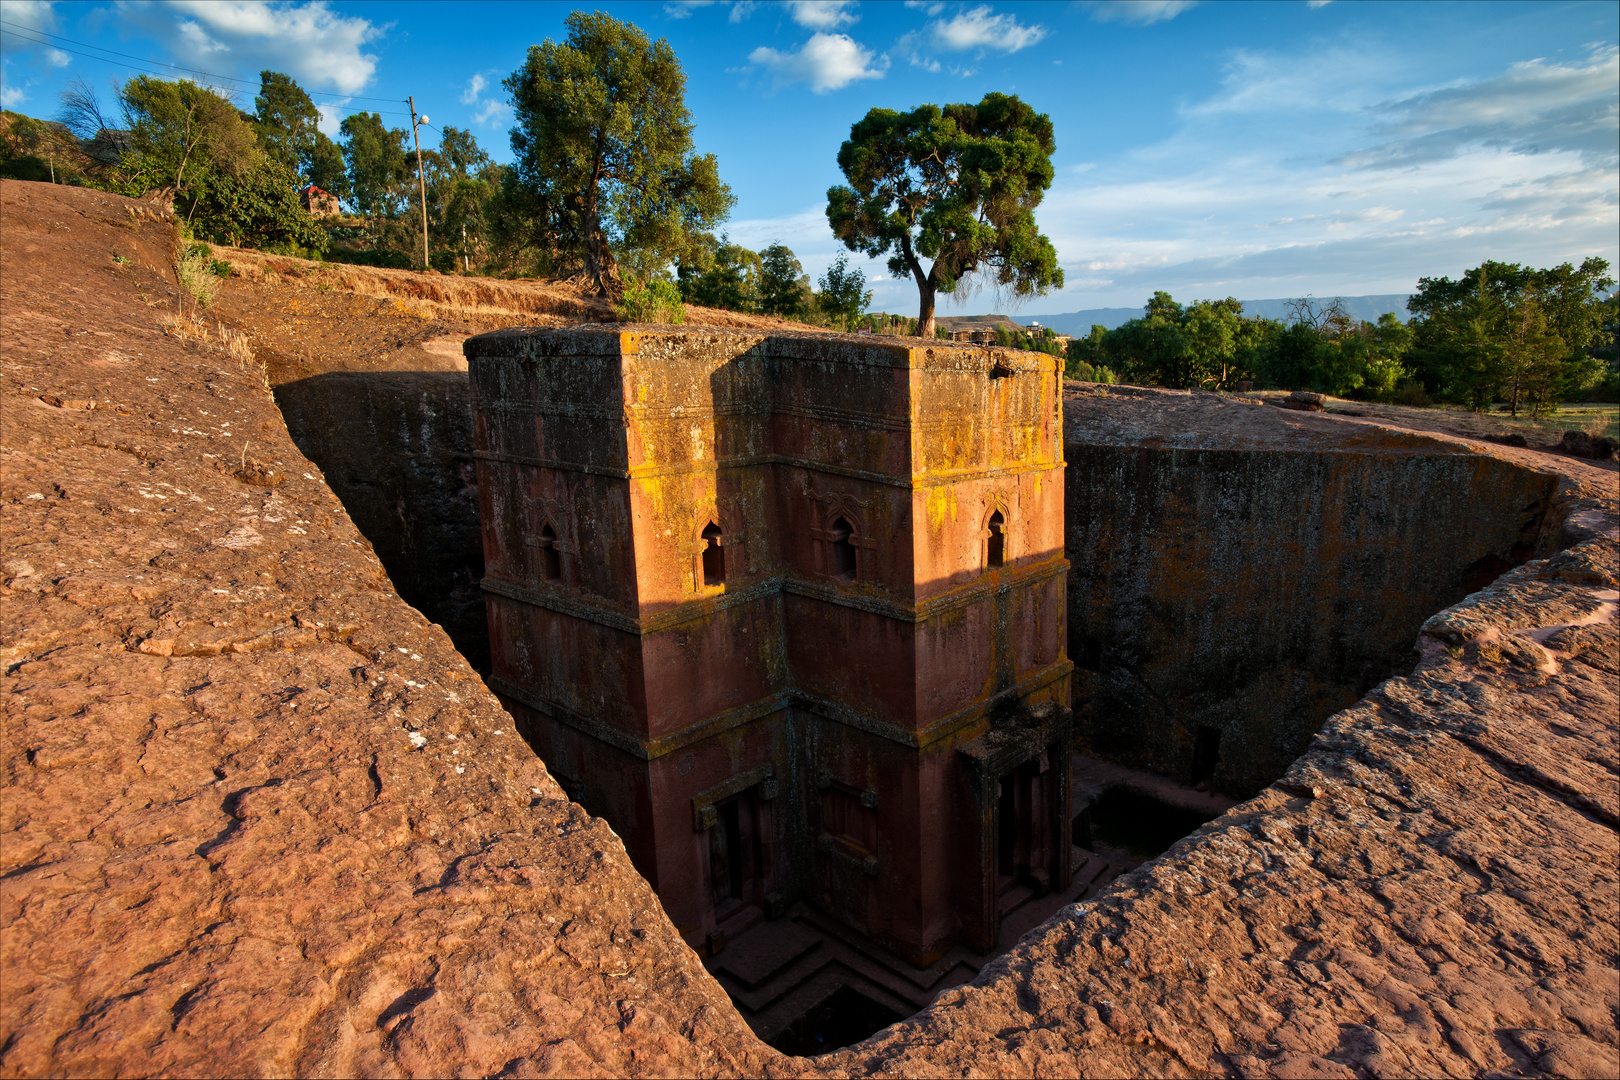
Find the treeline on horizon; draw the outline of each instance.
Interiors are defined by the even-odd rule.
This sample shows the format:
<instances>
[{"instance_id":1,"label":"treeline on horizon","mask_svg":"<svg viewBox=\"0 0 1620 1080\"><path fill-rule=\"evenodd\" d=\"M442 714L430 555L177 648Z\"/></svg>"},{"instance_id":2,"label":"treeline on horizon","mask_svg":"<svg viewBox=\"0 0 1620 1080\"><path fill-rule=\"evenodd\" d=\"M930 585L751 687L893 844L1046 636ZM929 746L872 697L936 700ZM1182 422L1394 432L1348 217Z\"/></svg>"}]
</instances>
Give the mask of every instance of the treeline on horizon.
<instances>
[{"instance_id":1,"label":"treeline on horizon","mask_svg":"<svg viewBox=\"0 0 1620 1080\"><path fill-rule=\"evenodd\" d=\"M54 122L6 111L0 124L0 175L171 199L188 237L282 254L403 269L423 268L423 205L430 266L441 273L578 279L636 321L681 322L686 304L775 316L820 326L913 336L934 326L933 297L978 274L1028 296L1063 284L1054 252L1029 215L1051 179L1051 122L1011 96L990 94L977 105L923 106L907 114L875 109L855 125L838 158L852 185L829 190L829 221L847 248L873 255L894 251L889 272L919 281L923 306L917 318L871 312L866 276L843 255L813 285L793 251L777 242L755 252L716 234L735 202L713 156L694 152L681 68L668 44L603 14L569 15L569 40L531 47L525 64L503 82L514 104L513 165L494 163L469 131L446 125L437 148L414 152L410 132L369 111L346 116L334 141L318 129L320 115L308 93L286 74L265 70L251 113L197 82L136 75L118 87L111 115L82 79L65 91ZM1544 269L1488 261L1457 278L1421 278L1404 324L1392 312L1371 323L1350 318L1337 302L1295 301L1287 319L1248 318L1235 298L1182 304L1158 291L1137 319L1072 340L1065 351L1049 328L998 327L996 344L1064 355L1070 378L1213 390L1292 388L1414 405L1438 400L1482 410L1497 402L1541 416L1570 399L1620 401L1612 277L1605 259ZM971 198L934 167L946 147L996 183ZM311 184L339 198L348 214L320 222L304 208L299 190ZM635 80L637 110L624 110L602 72ZM906 191L935 188L927 212L908 210ZM1010 208L991 228L975 216L980 205ZM951 241L955 219L978 223ZM936 258L927 274L912 253Z\"/></svg>"},{"instance_id":2,"label":"treeline on horizon","mask_svg":"<svg viewBox=\"0 0 1620 1080\"><path fill-rule=\"evenodd\" d=\"M1500 402L1514 415L1546 416L1567 400L1620 402L1620 362L1616 349L1620 296L1605 294L1616 284L1606 260L1594 257L1545 270L1489 260L1458 278L1421 278L1407 306L1413 317L1404 322L1390 312L1375 322L1350 318L1339 301L1294 300L1287 319L1247 317L1235 297L1181 305L1165 292L1156 292L1140 316L1112 330L1094 324L1089 335L1068 342L1065 375L1074 379L1220 391L1255 389L1311 390L1336 396L1420 406L1440 401L1483 411Z\"/></svg>"}]
</instances>

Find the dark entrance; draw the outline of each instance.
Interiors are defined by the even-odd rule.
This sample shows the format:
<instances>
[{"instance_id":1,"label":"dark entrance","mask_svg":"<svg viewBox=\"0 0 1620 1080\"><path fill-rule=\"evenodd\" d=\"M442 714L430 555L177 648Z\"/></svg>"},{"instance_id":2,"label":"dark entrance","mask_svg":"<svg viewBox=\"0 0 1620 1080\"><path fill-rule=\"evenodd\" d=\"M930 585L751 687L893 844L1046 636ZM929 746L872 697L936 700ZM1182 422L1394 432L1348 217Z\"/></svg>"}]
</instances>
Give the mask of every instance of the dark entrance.
<instances>
[{"instance_id":1,"label":"dark entrance","mask_svg":"<svg viewBox=\"0 0 1620 1080\"><path fill-rule=\"evenodd\" d=\"M708 830L711 890L717 923L723 921L745 905L759 903L759 876L761 868L758 804L753 791L749 790L715 806L717 823Z\"/></svg>"}]
</instances>

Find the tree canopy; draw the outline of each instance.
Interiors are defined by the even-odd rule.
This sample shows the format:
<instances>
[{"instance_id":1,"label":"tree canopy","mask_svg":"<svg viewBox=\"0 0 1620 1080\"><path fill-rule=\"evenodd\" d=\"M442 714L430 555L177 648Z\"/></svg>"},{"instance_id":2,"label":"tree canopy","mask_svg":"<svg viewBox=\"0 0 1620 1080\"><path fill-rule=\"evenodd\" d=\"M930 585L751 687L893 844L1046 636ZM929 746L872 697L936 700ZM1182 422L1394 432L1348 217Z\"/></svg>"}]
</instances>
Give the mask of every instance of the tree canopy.
<instances>
[{"instance_id":1,"label":"tree canopy","mask_svg":"<svg viewBox=\"0 0 1620 1080\"><path fill-rule=\"evenodd\" d=\"M684 103L685 76L672 48L663 39L652 43L640 29L601 13L574 12L567 16L568 40L531 46L524 65L503 82L516 109L511 138L515 159L508 183L519 191L532 228L550 232L545 241L567 259L575 259L601 295L616 295L620 287L616 250L635 249L667 265L698 235L719 225L735 202L729 188L720 181L716 158L693 152L693 122Z\"/></svg>"},{"instance_id":2,"label":"tree canopy","mask_svg":"<svg viewBox=\"0 0 1620 1080\"><path fill-rule=\"evenodd\" d=\"M359 112L346 117L339 127L344 139L342 150L347 168L350 198L359 212L370 217L391 216L397 213L405 198L404 184L407 179L406 131L386 128L379 113Z\"/></svg>"},{"instance_id":3,"label":"tree canopy","mask_svg":"<svg viewBox=\"0 0 1620 1080\"><path fill-rule=\"evenodd\" d=\"M300 184L313 184L339 197L348 196L347 178L340 148L318 128L320 114L309 95L290 77L281 72L261 71L261 89L255 100L257 130L267 155L300 178Z\"/></svg>"},{"instance_id":4,"label":"tree canopy","mask_svg":"<svg viewBox=\"0 0 1620 1080\"><path fill-rule=\"evenodd\" d=\"M849 185L829 188L827 214L834 233L849 249L873 256L889 254L888 267L897 278L911 277L919 288L919 335L933 337L936 293L952 293L971 275L984 275L1019 298L1062 287L1064 276L1051 242L1036 229L1033 212L1052 182L1053 127L1050 119L1013 96L990 92L978 104L924 105L906 113L876 107L853 126L836 159Z\"/></svg>"},{"instance_id":5,"label":"tree canopy","mask_svg":"<svg viewBox=\"0 0 1620 1080\"><path fill-rule=\"evenodd\" d=\"M1606 260L1590 256L1577 267L1568 262L1546 269L1488 260L1456 280L1447 277L1419 279L1418 292L1407 305L1416 315L1412 364L1418 375L1444 395L1482 409L1495 399L1505 400L1515 415L1522 401L1535 413L1546 413L1562 398L1581 392L1604 379L1610 365L1592 353L1604 343L1603 325L1612 316L1601 295L1616 284Z\"/></svg>"}]
</instances>

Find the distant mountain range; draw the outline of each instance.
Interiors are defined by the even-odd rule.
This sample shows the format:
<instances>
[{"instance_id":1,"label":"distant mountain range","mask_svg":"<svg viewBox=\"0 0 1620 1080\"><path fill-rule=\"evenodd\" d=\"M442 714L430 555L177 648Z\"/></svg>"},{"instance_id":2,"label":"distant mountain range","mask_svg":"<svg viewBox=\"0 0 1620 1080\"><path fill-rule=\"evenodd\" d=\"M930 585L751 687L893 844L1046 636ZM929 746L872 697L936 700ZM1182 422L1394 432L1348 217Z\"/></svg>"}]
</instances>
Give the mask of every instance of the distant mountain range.
<instances>
[{"instance_id":1,"label":"distant mountain range","mask_svg":"<svg viewBox=\"0 0 1620 1080\"><path fill-rule=\"evenodd\" d=\"M1145 313L1142 307L1092 309L1062 314L1022 316L981 316L971 320L991 322L1010 321L1026 326L1037 324L1050 327L1057 333L1084 337L1095 323L1111 330ZM1385 294L1348 297L1341 297L1349 315L1359 320L1374 322L1384 313L1394 312L1404 320L1410 316L1406 304L1411 294ZM1288 313L1289 298L1243 300L1244 313L1249 317L1285 318ZM1332 296L1315 298L1319 301L1332 301ZM956 317L955 321L969 321L961 317Z\"/></svg>"}]
</instances>

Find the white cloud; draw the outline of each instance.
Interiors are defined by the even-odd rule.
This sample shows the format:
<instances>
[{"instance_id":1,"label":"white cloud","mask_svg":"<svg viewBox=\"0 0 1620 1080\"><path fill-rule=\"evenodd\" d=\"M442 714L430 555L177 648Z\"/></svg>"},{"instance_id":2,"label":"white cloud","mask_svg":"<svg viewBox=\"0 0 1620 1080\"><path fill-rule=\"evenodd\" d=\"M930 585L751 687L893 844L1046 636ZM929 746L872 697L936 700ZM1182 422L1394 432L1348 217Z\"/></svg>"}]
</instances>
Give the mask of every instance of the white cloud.
<instances>
[{"instance_id":1,"label":"white cloud","mask_svg":"<svg viewBox=\"0 0 1620 1080\"><path fill-rule=\"evenodd\" d=\"M1616 161L1620 128L1620 50L1611 45L1594 49L1586 63L1550 64L1539 58L1514 64L1501 76L1425 92L1374 106L1374 112L1389 118L1376 131L1394 138L1344 156L1343 163L1358 168L1398 168L1455 156L1472 144L1506 148L1526 155L1573 149L1592 163Z\"/></svg>"},{"instance_id":2,"label":"white cloud","mask_svg":"<svg viewBox=\"0 0 1620 1080\"><path fill-rule=\"evenodd\" d=\"M877 56L846 35L817 32L796 52L784 53L762 45L750 54L749 61L770 71L778 87L796 82L805 82L815 94L827 93L859 80L881 78L889 66L888 56Z\"/></svg>"},{"instance_id":3,"label":"white cloud","mask_svg":"<svg viewBox=\"0 0 1620 1080\"><path fill-rule=\"evenodd\" d=\"M663 11L668 18L678 20L688 18L697 10L712 5L717 0L675 0L675 2L667 3L663 6Z\"/></svg>"},{"instance_id":4,"label":"white cloud","mask_svg":"<svg viewBox=\"0 0 1620 1080\"><path fill-rule=\"evenodd\" d=\"M485 100L473 115L473 120L481 126L496 128L503 126L504 120L511 115L511 107L508 103L497 100Z\"/></svg>"},{"instance_id":5,"label":"white cloud","mask_svg":"<svg viewBox=\"0 0 1620 1080\"><path fill-rule=\"evenodd\" d=\"M1048 32L1040 25L1024 26L1011 14L994 14L989 6L980 6L958 14L947 20L936 20L929 29L932 42L939 49L950 51L985 49L1013 53L1039 42Z\"/></svg>"},{"instance_id":6,"label":"white cloud","mask_svg":"<svg viewBox=\"0 0 1620 1080\"><path fill-rule=\"evenodd\" d=\"M324 0L302 5L256 0L169 0L161 4L121 0L116 9L121 16L164 43L175 59L219 70L220 64L228 64L249 80L263 69L282 70L312 89L353 94L370 83L377 66L377 56L362 51L365 44L381 36L385 29L364 18L335 13Z\"/></svg>"},{"instance_id":7,"label":"white cloud","mask_svg":"<svg viewBox=\"0 0 1620 1080\"><path fill-rule=\"evenodd\" d=\"M466 88L460 96L461 103L470 105L475 103L486 86L488 82L482 74L476 74L468 80Z\"/></svg>"},{"instance_id":8,"label":"white cloud","mask_svg":"<svg viewBox=\"0 0 1620 1080\"><path fill-rule=\"evenodd\" d=\"M727 20L734 24L740 23L749 17L757 5L755 0L737 0L732 6Z\"/></svg>"},{"instance_id":9,"label":"white cloud","mask_svg":"<svg viewBox=\"0 0 1620 1080\"><path fill-rule=\"evenodd\" d=\"M341 123L344 117L348 99L343 99L338 102L329 104L316 102L315 106L319 114L317 125L318 130L329 137L335 139L339 136Z\"/></svg>"},{"instance_id":10,"label":"white cloud","mask_svg":"<svg viewBox=\"0 0 1620 1080\"><path fill-rule=\"evenodd\" d=\"M44 45L37 34L57 32L56 14L51 3L40 0L0 0L0 18L20 29L34 33L17 34L12 26L5 27L5 33L0 33L0 50L9 55L38 48L45 48L48 57L54 61L52 54L65 55Z\"/></svg>"},{"instance_id":11,"label":"white cloud","mask_svg":"<svg viewBox=\"0 0 1620 1080\"><path fill-rule=\"evenodd\" d=\"M1093 0L1085 5L1092 20L1102 22L1119 22L1140 25L1147 25L1171 19L1196 5L1197 0Z\"/></svg>"},{"instance_id":12,"label":"white cloud","mask_svg":"<svg viewBox=\"0 0 1620 1080\"><path fill-rule=\"evenodd\" d=\"M853 0L792 0L788 5L790 17L798 25L815 30L831 30L859 21L851 9L856 6Z\"/></svg>"},{"instance_id":13,"label":"white cloud","mask_svg":"<svg viewBox=\"0 0 1620 1080\"><path fill-rule=\"evenodd\" d=\"M49 62L56 67L67 67L71 62L71 55L58 49L52 48L47 51L46 55Z\"/></svg>"},{"instance_id":14,"label":"white cloud","mask_svg":"<svg viewBox=\"0 0 1620 1080\"><path fill-rule=\"evenodd\" d=\"M18 87L11 83L9 79L0 78L0 107L11 109L16 108L28 100L24 87Z\"/></svg>"},{"instance_id":15,"label":"white cloud","mask_svg":"<svg viewBox=\"0 0 1620 1080\"><path fill-rule=\"evenodd\" d=\"M905 6L910 9L917 10L923 10L927 16L932 17L939 15L944 9L945 5L941 0L905 0Z\"/></svg>"},{"instance_id":16,"label":"white cloud","mask_svg":"<svg viewBox=\"0 0 1620 1080\"><path fill-rule=\"evenodd\" d=\"M1206 117L1223 113L1256 113L1331 109L1346 112L1360 111L1384 95L1391 80L1402 70L1402 59L1392 54L1337 44L1300 53L1278 54L1242 49L1232 51L1224 64L1220 92L1210 99L1183 109L1184 116Z\"/></svg>"}]
</instances>

